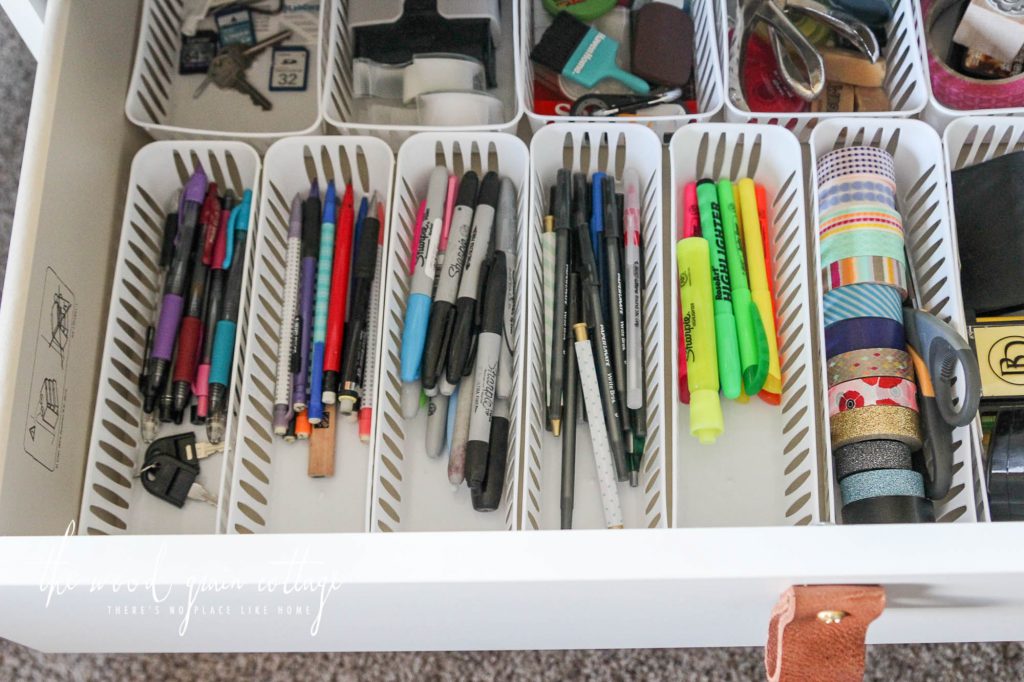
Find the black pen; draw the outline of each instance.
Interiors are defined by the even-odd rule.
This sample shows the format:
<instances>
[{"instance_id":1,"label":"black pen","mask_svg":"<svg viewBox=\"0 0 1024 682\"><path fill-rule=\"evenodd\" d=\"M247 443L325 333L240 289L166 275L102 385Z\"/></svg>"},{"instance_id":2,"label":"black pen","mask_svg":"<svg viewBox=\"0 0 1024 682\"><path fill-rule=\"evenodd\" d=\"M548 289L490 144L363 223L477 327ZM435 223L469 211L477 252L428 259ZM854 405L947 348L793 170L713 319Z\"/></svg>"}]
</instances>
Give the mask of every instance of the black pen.
<instances>
[{"instance_id":1,"label":"black pen","mask_svg":"<svg viewBox=\"0 0 1024 682\"><path fill-rule=\"evenodd\" d=\"M368 316L377 312L369 310L369 302L375 276L380 222L378 218L378 198L375 192L371 199L356 249L350 275L348 312L349 316L345 331L338 397L338 410L343 414L352 414L359 397L359 376Z\"/></svg>"},{"instance_id":2,"label":"black pen","mask_svg":"<svg viewBox=\"0 0 1024 682\"><path fill-rule=\"evenodd\" d=\"M576 173L574 179L575 220L580 257L579 263L585 305L590 322L594 330L593 342L605 423L607 427L609 441L618 481L625 481L628 477L620 413L614 382L613 369L609 347L610 343L608 330L603 318L599 277L585 210L586 179L582 173ZM598 415L589 414L591 423ZM595 210L600 210L600 206L595 206Z\"/></svg>"},{"instance_id":3,"label":"black pen","mask_svg":"<svg viewBox=\"0 0 1024 682\"><path fill-rule=\"evenodd\" d=\"M437 276L437 285L432 304L422 360L421 379L422 388L429 394L436 392L439 382L447 378L442 376L455 318L455 304L469 245L479 181L477 174L469 170L460 181L443 264ZM450 395L451 391L445 391L445 395Z\"/></svg>"},{"instance_id":4,"label":"black pen","mask_svg":"<svg viewBox=\"0 0 1024 682\"><path fill-rule=\"evenodd\" d=\"M561 431L563 404L562 397L564 390L565 346L568 335L567 313L570 258L571 219L570 215L571 199L571 172L566 169L560 169L557 174L552 211L556 243L555 252L555 291L553 332L551 342L551 367L548 397L547 416L553 435L559 436Z\"/></svg>"},{"instance_id":5,"label":"black pen","mask_svg":"<svg viewBox=\"0 0 1024 682\"><path fill-rule=\"evenodd\" d=\"M625 297L621 255L623 242L622 225L615 190L615 178L606 174L602 184L602 209L604 213L604 230L603 235L605 247L609 318L608 327L611 334L611 355L613 363L617 401L620 406L621 429L625 431L629 429L629 415L626 406L626 360Z\"/></svg>"},{"instance_id":6,"label":"black pen","mask_svg":"<svg viewBox=\"0 0 1024 682\"><path fill-rule=\"evenodd\" d=\"M489 265L486 286L483 292L480 330L477 340L474 375L474 387L472 396L460 396L459 400L472 399L469 434L466 449L465 475L467 484L471 490L482 488L487 472L487 460L496 387L503 340L504 314L507 282L506 258L504 252L495 252Z\"/></svg>"},{"instance_id":7,"label":"black pen","mask_svg":"<svg viewBox=\"0 0 1024 682\"><path fill-rule=\"evenodd\" d=\"M578 380L578 368L574 350L570 349L567 355L565 384L564 431L562 436L561 491L560 505L562 529L571 529L573 516L575 480ZM568 319L572 325L582 322L579 275L574 271L570 274L569 287L569 306ZM566 344L574 348L574 340L566 340Z\"/></svg>"}]
</instances>

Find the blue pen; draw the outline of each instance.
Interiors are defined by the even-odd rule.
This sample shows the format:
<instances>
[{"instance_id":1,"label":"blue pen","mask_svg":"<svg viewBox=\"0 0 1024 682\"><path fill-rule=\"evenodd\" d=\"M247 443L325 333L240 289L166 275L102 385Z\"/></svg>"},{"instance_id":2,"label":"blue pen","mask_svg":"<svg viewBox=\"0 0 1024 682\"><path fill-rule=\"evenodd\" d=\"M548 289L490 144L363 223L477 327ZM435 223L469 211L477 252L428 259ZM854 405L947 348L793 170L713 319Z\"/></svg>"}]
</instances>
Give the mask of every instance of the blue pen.
<instances>
[{"instance_id":1,"label":"blue pen","mask_svg":"<svg viewBox=\"0 0 1024 682\"><path fill-rule=\"evenodd\" d=\"M350 261L349 274L354 271L356 256L369 206L368 197L364 196L361 201L354 226ZM346 312L346 323L351 313L351 303L352 287L350 286L347 293Z\"/></svg>"},{"instance_id":2,"label":"blue pen","mask_svg":"<svg viewBox=\"0 0 1024 682\"><path fill-rule=\"evenodd\" d=\"M320 247L317 270L316 287L312 340L312 357L310 381L310 392L308 410L308 419L311 424L318 424L323 420L324 408L322 400L325 346L332 274L335 234L337 215L336 200L336 190L333 180L328 183L324 201L324 208L321 227Z\"/></svg>"},{"instance_id":3,"label":"blue pen","mask_svg":"<svg viewBox=\"0 0 1024 682\"><path fill-rule=\"evenodd\" d=\"M215 444L221 442L224 436L226 418L227 394L232 366L242 291L245 250L252 199L252 190L245 190L240 204L231 211L227 227L229 235L223 268L229 271L220 318L215 326L209 381L209 414L206 426L208 441Z\"/></svg>"},{"instance_id":4,"label":"blue pen","mask_svg":"<svg viewBox=\"0 0 1024 682\"><path fill-rule=\"evenodd\" d=\"M606 250L604 236L604 202L603 189L606 173L598 172L592 176L592 189L590 206L591 212L590 226L591 230L591 239L597 265L602 309L606 320L609 315L609 301Z\"/></svg>"},{"instance_id":5,"label":"blue pen","mask_svg":"<svg viewBox=\"0 0 1024 682\"><path fill-rule=\"evenodd\" d=\"M400 377L404 384L418 383L420 377L422 360L432 301L432 293L436 270L437 253L443 222L449 172L443 167L436 167L429 177L426 207L420 231L420 239L417 245L410 293L407 302L402 340Z\"/></svg>"}]
</instances>

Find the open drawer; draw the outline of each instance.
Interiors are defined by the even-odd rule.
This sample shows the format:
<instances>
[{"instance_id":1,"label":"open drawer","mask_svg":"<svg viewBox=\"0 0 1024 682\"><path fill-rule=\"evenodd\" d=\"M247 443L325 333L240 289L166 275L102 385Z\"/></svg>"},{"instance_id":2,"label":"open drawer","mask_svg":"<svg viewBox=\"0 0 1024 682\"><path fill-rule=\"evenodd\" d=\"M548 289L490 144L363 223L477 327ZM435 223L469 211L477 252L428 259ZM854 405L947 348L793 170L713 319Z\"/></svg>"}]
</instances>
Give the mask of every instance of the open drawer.
<instances>
[{"instance_id":1,"label":"open drawer","mask_svg":"<svg viewBox=\"0 0 1024 682\"><path fill-rule=\"evenodd\" d=\"M807 583L878 583L886 586L889 607L869 631L870 642L1024 640L1024 524L967 523L908 526L695 527L615 531L457 532L62 537L78 514L116 252L130 160L149 139L124 118L123 103L132 68L132 44L142 4L140 0L50 0L46 21L46 45L39 67L0 319L0 636L50 651L139 651L413 650L763 645L771 607L788 585ZM25 453L25 424L38 400L29 394L35 354L50 322L46 282L50 270L73 292L77 309L67 354L67 373L75 389L67 393L55 467L47 470Z\"/></svg>"}]
</instances>

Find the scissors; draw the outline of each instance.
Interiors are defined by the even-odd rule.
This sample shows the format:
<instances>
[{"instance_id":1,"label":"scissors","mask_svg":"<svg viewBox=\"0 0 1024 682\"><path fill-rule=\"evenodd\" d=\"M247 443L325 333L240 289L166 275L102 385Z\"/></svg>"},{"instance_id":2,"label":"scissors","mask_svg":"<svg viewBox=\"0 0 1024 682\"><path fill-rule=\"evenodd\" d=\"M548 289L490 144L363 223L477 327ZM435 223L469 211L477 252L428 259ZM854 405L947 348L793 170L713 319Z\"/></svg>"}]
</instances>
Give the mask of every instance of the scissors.
<instances>
[{"instance_id":1,"label":"scissors","mask_svg":"<svg viewBox=\"0 0 1024 682\"><path fill-rule=\"evenodd\" d=\"M969 344L954 328L934 315L921 309L921 303L914 281L914 271L908 251L907 256L908 283L911 305L904 307L903 312L908 351L914 363L918 390L918 404L923 434L922 454L924 466L925 493L931 499L942 499L947 495L952 483L953 455L953 428L970 425L978 411L981 397L981 376L977 358ZM953 388L957 367L961 368L964 381L958 392L959 400Z\"/></svg>"},{"instance_id":2,"label":"scissors","mask_svg":"<svg viewBox=\"0 0 1024 682\"><path fill-rule=\"evenodd\" d=\"M759 21L767 22L771 43L782 77L797 96L808 102L817 99L823 92L826 78L823 56L787 16L787 12L801 13L831 27L875 64L881 54L876 36L867 25L846 12L825 5L815 0L740 0L739 30L741 37L739 63L744 64L749 37ZM793 61L793 53L802 64L802 68ZM741 79L744 71L740 68Z\"/></svg>"}]
</instances>

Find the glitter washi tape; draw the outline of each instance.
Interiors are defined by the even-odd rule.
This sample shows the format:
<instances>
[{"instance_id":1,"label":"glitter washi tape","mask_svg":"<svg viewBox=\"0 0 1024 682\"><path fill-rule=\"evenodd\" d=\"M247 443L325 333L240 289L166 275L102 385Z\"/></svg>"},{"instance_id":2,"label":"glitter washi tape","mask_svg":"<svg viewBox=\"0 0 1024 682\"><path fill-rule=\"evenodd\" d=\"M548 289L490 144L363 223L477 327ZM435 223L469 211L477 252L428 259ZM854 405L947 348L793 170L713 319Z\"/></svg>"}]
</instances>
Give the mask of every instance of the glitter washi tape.
<instances>
[{"instance_id":1,"label":"glitter washi tape","mask_svg":"<svg viewBox=\"0 0 1024 682\"><path fill-rule=\"evenodd\" d=\"M922 498L925 496L923 478L921 474L915 471L907 469L876 469L851 475L840 481L840 492L844 504L851 504L863 499L888 496L909 496Z\"/></svg>"},{"instance_id":2,"label":"glitter washi tape","mask_svg":"<svg viewBox=\"0 0 1024 682\"><path fill-rule=\"evenodd\" d=\"M851 444L835 450L833 456L833 463L836 479L840 481L848 476L864 471L879 469L912 469L912 452L908 446L898 441L888 440L871 440Z\"/></svg>"},{"instance_id":3,"label":"glitter washi tape","mask_svg":"<svg viewBox=\"0 0 1024 682\"><path fill-rule=\"evenodd\" d=\"M906 338L903 324L889 318L867 317L845 319L825 329L826 359L852 351L874 348L886 348L900 350L906 350Z\"/></svg>"},{"instance_id":4,"label":"glitter washi tape","mask_svg":"<svg viewBox=\"0 0 1024 682\"><path fill-rule=\"evenodd\" d=\"M869 283L883 284L894 288L899 292L901 299L905 299L908 291L906 269L905 264L899 260L881 256L857 256L833 262L821 270L823 292L854 284Z\"/></svg>"},{"instance_id":5,"label":"glitter washi tape","mask_svg":"<svg viewBox=\"0 0 1024 682\"><path fill-rule=\"evenodd\" d=\"M930 523L935 521L934 505L931 500L922 497L902 495L887 495L889 496L870 497L842 506L842 523L851 525L888 523Z\"/></svg>"},{"instance_id":6,"label":"glitter washi tape","mask_svg":"<svg viewBox=\"0 0 1024 682\"><path fill-rule=\"evenodd\" d=\"M828 403L830 416L844 412L870 406L886 406L903 407L918 412L918 405L916 397L917 387L913 381L894 377L867 377L843 382L829 388Z\"/></svg>"},{"instance_id":7,"label":"glitter washi tape","mask_svg":"<svg viewBox=\"0 0 1024 682\"><path fill-rule=\"evenodd\" d=\"M914 379L913 363L907 351L883 348L871 348L841 354L827 360L827 374L829 387L854 379L878 376L896 377L910 380Z\"/></svg>"},{"instance_id":8,"label":"glitter washi tape","mask_svg":"<svg viewBox=\"0 0 1024 682\"><path fill-rule=\"evenodd\" d=\"M919 416L917 412L905 407L878 405L872 405L844 411L830 416L830 429L833 448L839 448L850 444L868 440L897 440L916 450L922 446Z\"/></svg>"},{"instance_id":9,"label":"glitter washi tape","mask_svg":"<svg viewBox=\"0 0 1024 682\"><path fill-rule=\"evenodd\" d=\"M897 289L885 285L864 283L845 286L826 292L823 297L823 307L824 323L826 327L846 319L861 317L882 317L903 322L902 297Z\"/></svg>"}]
</instances>

